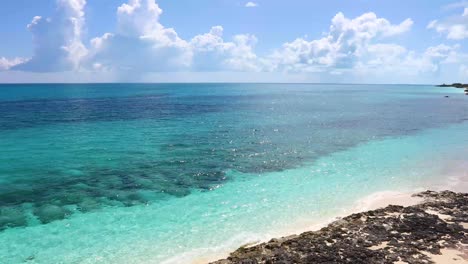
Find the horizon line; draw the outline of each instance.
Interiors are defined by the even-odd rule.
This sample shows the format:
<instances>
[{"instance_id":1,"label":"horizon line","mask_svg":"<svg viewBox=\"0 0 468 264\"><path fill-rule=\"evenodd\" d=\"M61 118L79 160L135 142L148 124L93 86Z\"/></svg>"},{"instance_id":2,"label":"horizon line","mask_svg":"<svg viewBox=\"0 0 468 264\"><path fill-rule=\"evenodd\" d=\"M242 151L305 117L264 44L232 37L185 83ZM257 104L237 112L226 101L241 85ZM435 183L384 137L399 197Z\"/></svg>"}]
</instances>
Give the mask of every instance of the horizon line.
<instances>
[{"instance_id":1,"label":"horizon line","mask_svg":"<svg viewBox=\"0 0 468 264\"><path fill-rule=\"evenodd\" d=\"M300 84L323 85L418 85L422 86L427 85L439 85L441 84L427 83L351 83L317 82L9 82L1 83L0 81L0 85L24 85L31 84L29 85L52 84L72 85L87 84ZM444 84L452 84L450 83L441 83Z\"/></svg>"}]
</instances>

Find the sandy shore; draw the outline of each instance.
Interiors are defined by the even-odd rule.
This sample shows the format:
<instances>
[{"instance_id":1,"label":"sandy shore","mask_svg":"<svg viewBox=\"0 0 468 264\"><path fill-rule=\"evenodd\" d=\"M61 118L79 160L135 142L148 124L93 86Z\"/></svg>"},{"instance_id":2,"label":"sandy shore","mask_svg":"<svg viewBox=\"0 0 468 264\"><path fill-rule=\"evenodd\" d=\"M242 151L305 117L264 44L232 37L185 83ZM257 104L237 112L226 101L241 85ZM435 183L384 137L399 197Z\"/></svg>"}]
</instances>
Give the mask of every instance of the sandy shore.
<instances>
[{"instance_id":1,"label":"sandy shore","mask_svg":"<svg viewBox=\"0 0 468 264\"><path fill-rule=\"evenodd\" d=\"M266 242L272 237L286 237L304 232L317 231L323 228L337 220L352 214L382 208L391 205L396 205L405 207L418 205L424 202L424 197L413 196L415 194L423 191L426 189L420 188L410 192L388 191L383 191L374 193L356 201L353 206L345 209L340 214L330 218L322 219L297 219L292 222L289 228L275 231L271 237L261 241L253 241L243 246L254 246ZM450 190L457 192L468 193L468 162L462 162L458 161L448 166L451 169L444 172L448 180L445 180L443 184L437 185L430 185L429 188L436 191ZM467 252L453 249L443 249L440 255L428 254L427 256L433 259L434 263L468 263L468 261L459 259L459 255L466 256ZM211 254L207 254L200 258L194 251L193 258L187 257L184 259L192 259L187 263L198 264L209 263L221 259L227 258L229 254L224 247L223 249L213 250ZM177 263L181 256L174 258L174 262L169 261L165 264Z\"/></svg>"},{"instance_id":2,"label":"sandy shore","mask_svg":"<svg viewBox=\"0 0 468 264\"><path fill-rule=\"evenodd\" d=\"M415 205L423 201L423 199L419 197L414 197L412 192L383 191L381 192L377 192L367 196L355 202L353 206L342 211L342 213L331 218L321 219L304 219L294 220L292 225L286 229L278 230L275 232L274 236L279 237L289 236L293 234L298 234L309 231L317 231L336 220L351 214L384 207L391 204L395 205L408 206ZM223 252L214 250L213 254L206 255L202 257L195 257L189 264L204 264L228 257L230 252ZM165 264L175 264L180 260L180 256L179 256L162 263ZM251 241L247 246L253 246L268 241L271 237L263 241ZM191 258L188 256L183 258L186 259Z\"/></svg>"},{"instance_id":3,"label":"sandy shore","mask_svg":"<svg viewBox=\"0 0 468 264\"><path fill-rule=\"evenodd\" d=\"M357 202L356 207L365 209L382 208L361 213L353 214L342 219L335 221L318 231L312 231L292 236L273 239L268 242L240 248L225 259L214 263L220 264L243 263L445 263L468 263L468 194L447 191L441 192L432 192L428 191L413 195L405 193L387 192L376 193ZM394 205L380 208L389 204L399 204L399 206Z\"/></svg>"},{"instance_id":4,"label":"sandy shore","mask_svg":"<svg viewBox=\"0 0 468 264\"><path fill-rule=\"evenodd\" d=\"M379 209L391 205L396 205L405 207L417 205L424 202L424 198L413 195L424 190L418 189L411 192L385 191L374 193L356 201L352 207L345 210L339 215L332 218L317 220L297 220L289 229L279 230L275 237L288 237L305 232L313 231L317 231L323 228L337 220L348 215L356 213ZM468 256L468 252L452 249L442 249L441 255L427 254L435 263L468 263L468 261L459 256ZM450 183L442 185L437 188L434 185L432 189L439 191L448 188L457 192L468 192L468 174L461 177L452 178ZM220 259L229 258L229 253L214 250L213 254L197 257L190 262L192 264L201 264L210 263ZM267 240L262 241L253 241L245 246L251 247L268 241ZM406 262L395 262L400 264ZM461 223L467 228L466 224ZM168 264L173 262L169 261ZM429 213L435 213L434 211Z\"/></svg>"}]
</instances>

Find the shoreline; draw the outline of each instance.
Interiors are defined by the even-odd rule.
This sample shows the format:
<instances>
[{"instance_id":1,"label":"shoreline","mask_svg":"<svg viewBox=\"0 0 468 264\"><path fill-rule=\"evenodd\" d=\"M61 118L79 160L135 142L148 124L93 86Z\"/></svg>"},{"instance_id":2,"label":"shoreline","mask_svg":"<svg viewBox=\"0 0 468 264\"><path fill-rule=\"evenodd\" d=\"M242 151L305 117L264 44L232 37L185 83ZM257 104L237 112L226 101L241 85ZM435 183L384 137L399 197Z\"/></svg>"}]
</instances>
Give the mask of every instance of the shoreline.
<instances>
[{"instance_id":1,"label":"shoreline","mask_svg":"<svg viewBox=\"0 0 468 264\"><path fill-rule=\"evenodd\" d=\"M300 219L294 220L290 227L270 233L269 234L273 233L272 237L267 235L264 239L250 242L243 245L239 245L237 250L241 248L250 248L267 242L273 239L280 237L282 238L293 237L306 232L316 232L326 227L334 222L351 215L379 209L392 205L403 206L403 207L414 206L424 202L423 198L414 196L414 194L424 191L422 187L410 192L389 191L378 191L364 197L355 201L351 207L342 210L342 212L334 216L320 219ZM227 252L224 250L219 250L213 249L215 253L202 256L198 256L189 263L194 264L201 264L212 263L222 259L226 259L234 250ZM169 264L176 263L180 260L180 256L175 257L175 258L164 261L163 264ZM432 188L440 190L445 189L442 187L440 188Z\"/></svg>"},{"instance_id":2,"label":"shoreline","mask_svg":"<svg viewBox=\"0 0 468 264\"><path fill-rule=\"evenodd\" d=\"M195 264L208 263L221 259L227 258L229 254L242 246L246 246L251 247L269 241L273 238L293 236L304 232L317 231L335 221L353 214L384 207L390 205L412 206L423 200L420 198L414 197L411 195L427 190L432 190L437 191L450 190L456 192L468 192L468 162L462 159L463 155L456 150L456 154L444 155L445 159L442 166L438 166L432 173L425 175L426 179L418 184L404 187L393 186L388 189L382 189L357 197L342 207L332 208L327 212L311 217L306 214L296 214L290 215L290 221L287 226L274 229L265 230L251 234L247 233L239 233L238 236L231 236L222 243L214 247L198 247L188 252L174 256L162 262L163 264L184 263L191 263ZM412 166L425 166L428 164L422 163L413 164ZM421 160L425 161L429 158L425 157ZM436 164L440 164L438 159Z\"/></svg>"},{"instance_id":3,"label":"shoreline","mask_svg":"<svg viewBox=\"0 0 468 264\"><path fill-rule=\"evenodd\" d=\"M352 215L381 209L391 205L406 207L417 206L425 201L423 197L414 196L428 189L424 187L420 187L412 190L403 192L392 190L378 191L365 196L355 201L351 207L345 208L338 214L331 217L327 217L319 219L298 219L294 220L290 227L274 232L269 232L270 236L261 240L254 241L238 246L237 250L245 247L248 248L254 247L280 237L282 238L293 237L306 232L316 232L341 219ZM461 168L458 168L459 177L449 177L450 181L446 181L441 185L429 184L429 188L437 192L441 192L445 190L449 190L453 192L464 193L468 193L468 171L461 173ZM215 263L220 260L228 258L234 251L227 252L224 250L213 250L214 253L202 256L198 256L189 263L194 264L198 264ZM170 264L175 263L176 259L180 261L179 257L165 261L164 264ZM463 169L468 168L463 163Z\"/></svg>"},{"instance_id":4,"label":"shoreline","mask_svg":"<svg viewBox=\"0 0 468 264\"><path fill-rule=\"evenodd\" d=\"M391 204L395 205L406 206L416 205L424 200L422 198L414 197L412 194L423 191L423 187L410 192L388 191L379 191L363 197L355 201L351 207L345 208L337 215L316 219L306 219L302 218L293 220L293 222L289 227L270 232L262 238L239 245L234 249L227 251L225 247L221 246L218 248L211 248L212 254L204 254L202 257L194 252L188 252L183 255L175 256L162 262L162 264L173 264L180 263L181 260L187 261L191 259L190 255L194 254L192 260L186 263L195 264L201 264L212 263L222 259L228 258L231 253L240 248L250 248L267 242L278 237L293 237L305 232L316 232L336 221L353 214L373 210L387 206Z\"/></svg>"},{"instance_id":5,"label":"shoreline","mask_svg":"<svg viewBox=\"0 0 468 264\"><path fill-rule=\"evenodd\" d=\"M307 263L314 257L316 261L326 255L330 259L355 244L340 245L334 246L345 240L361 241L365 236L368 240L360 250L376 257L373 251L378 251L382 260L388 260L386 253L396 262L383 262L381 263L468 263L468 213L466 209L468 205L468 194L445 191L436 192L432 191L419 192L414 194L384 191L372 194L356 203L358 205L363 205L361 212L351 214L343 218L338 217L319 228L296 234L274 238L266 242L241 247L223 259L211 263L221 264L242 263L242 261L254 261L245 263L275 263L274 260L295 258L292 263ZM430 228L436 224L442 227L449 227L445 232L436 242L437 248L433 249L433 241L418 237L422 231L417 229L421 223L425 223L429 220L436 220L425 228ZM394 235L402 233L398 225L404 217L409 219L415 215L421 217L417 221L405 226L408 237L399 237L401 240L395 240ZM377 225L385 226L387 233L382 236L382 229L375 233L380 233L380 238L376 240L372 230ZM406 239L413 235L421 241L416 248L420 251L415 253L412 243L414 239ZM348 258L355 258L354 261L359 261L359 254L348 251ZM442 234L423 230L429 238ZM358 232L348 232L347 229L359 228ZM413 252L408 256L401 253L409 250ZM355 263L347 261L334 260L338 263ZM320 243L324 243L326 247L319 250ZM415 260L411 254L420 254ZM301 254L297 253L299 249L305 250ZM450 235L454 236L451 240L446 237ZM330 237L340 238L331 241ZM363 261L362 258L360 263L374 263ZM328 240L319 239L327 236ZM399 245L403 241L407 242L403 245ZM402 252L394 254L394 250ZM399 219L395 225L394 219ZM337 226L341 227L338 229L332 229ZM369 229L365 232L361 229ZM387 204L386 208L381 206ZM392 226L394 230L387 225ZM274 262L265 262L267 260Z\"/></svg>"}]
</instances>

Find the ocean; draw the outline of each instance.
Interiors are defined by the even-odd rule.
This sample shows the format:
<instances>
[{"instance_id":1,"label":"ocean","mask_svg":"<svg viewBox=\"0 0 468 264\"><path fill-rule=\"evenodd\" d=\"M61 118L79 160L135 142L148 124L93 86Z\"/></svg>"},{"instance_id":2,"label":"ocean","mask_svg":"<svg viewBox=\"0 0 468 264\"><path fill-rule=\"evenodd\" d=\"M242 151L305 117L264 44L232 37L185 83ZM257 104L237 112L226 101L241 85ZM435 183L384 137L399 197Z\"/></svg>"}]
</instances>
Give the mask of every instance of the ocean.
<instances>
[{"instance_id":1,"label":"ocean","mask_svg":"<svg viewBox=\"0 0 468 264\"><path fill-rule=\"evenodd\" d=\"M331 219L355 207L357 201L378 192L412 192L416 190L454 188L467 175L468 137L468 97L459 89L419 85L270 84L6 84L0 85L0 263L201 263L221 257L242 245L261 241Z\"/></svg>"}]
</instances>

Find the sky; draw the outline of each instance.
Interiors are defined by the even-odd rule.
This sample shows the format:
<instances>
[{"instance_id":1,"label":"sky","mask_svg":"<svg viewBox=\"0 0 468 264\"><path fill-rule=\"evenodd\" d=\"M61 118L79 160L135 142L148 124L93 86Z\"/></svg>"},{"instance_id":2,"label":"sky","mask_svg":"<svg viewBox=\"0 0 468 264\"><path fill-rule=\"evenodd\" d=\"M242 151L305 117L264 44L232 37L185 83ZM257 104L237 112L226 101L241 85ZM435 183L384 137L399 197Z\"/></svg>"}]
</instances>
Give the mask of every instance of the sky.
<instances>
[{"instance_id":1,"label":"sky","mask_svg":"<svg viewBox=\"0 0 468 264\"><path fill-rule=\"evenodd\" d=\"M468 82L468 1L432 0L331 0L323 1L301 0L256 0L250 1L228 0L3 0L0 15L4 21L0 26L0 83L23 82L288 82L341 83L435 83Z\"/></svg>"}]
</instances>

